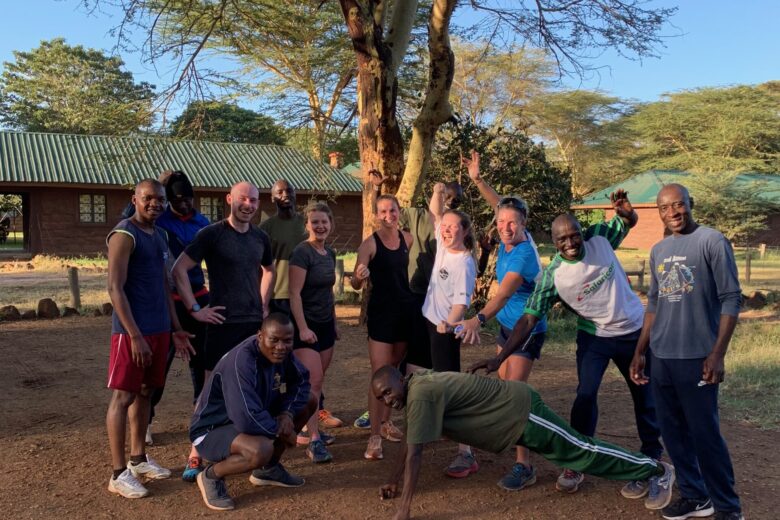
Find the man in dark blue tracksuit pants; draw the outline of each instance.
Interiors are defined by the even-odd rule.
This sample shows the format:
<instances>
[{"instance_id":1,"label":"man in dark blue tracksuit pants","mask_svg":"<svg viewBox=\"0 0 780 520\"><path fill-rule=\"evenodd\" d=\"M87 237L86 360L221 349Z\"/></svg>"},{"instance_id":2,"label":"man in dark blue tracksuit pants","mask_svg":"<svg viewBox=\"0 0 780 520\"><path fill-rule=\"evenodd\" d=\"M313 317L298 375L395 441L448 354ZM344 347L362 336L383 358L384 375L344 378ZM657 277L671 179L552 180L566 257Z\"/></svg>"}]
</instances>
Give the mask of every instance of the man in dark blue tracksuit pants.
<instances>
[{"instance_id":1,"label":"man in dark blue tracksuit pants","mask_svg":"<svg viewBox=\"0 0 780 520\"><path fill-rule=\"evenodd\" d=\"M206 507L217 510L233 510L234 504L223 481L225 476L252 471L250 482L256 486L271 485L295 488L303 484L303 479L288 473L280 463L281 456L287 447L296 446L296 434L316 410L319 403L311 397L308 371L291 356L293 337L293 326L286 314L272 313L264 320L259 334L248 338L232 349L219 360L199 397L190 428L190 439L202 457L213 463L196 477Z\"/></svg>"},{"instance_id":2,"label":"man in dark blue tracksuit pants","mask_svg":"<svg viewBox=\"0 0 780 520\"><path fill-rule=\"evenodd\" d=\"M718 390L724 376L724 357L737 321L741 300L741 293L733 251L728 241L721 233L696 223L691 216L692 201L683 185L669 184L660 191L657 200L661 219L672 234L654 246L651 253L651 285L642 332L630 370L632 379L639 384L650 382L656 402L656 410L665 446L676 469L680 499L663 509L663 517L672 520L709 516L715 513L717 519L742 520L740 500L734 489L735 478L727 446L720 432L718 409ZM649 345L653 373L649 379L644 375L645 353Z\"/></svg>"}]
</instances>

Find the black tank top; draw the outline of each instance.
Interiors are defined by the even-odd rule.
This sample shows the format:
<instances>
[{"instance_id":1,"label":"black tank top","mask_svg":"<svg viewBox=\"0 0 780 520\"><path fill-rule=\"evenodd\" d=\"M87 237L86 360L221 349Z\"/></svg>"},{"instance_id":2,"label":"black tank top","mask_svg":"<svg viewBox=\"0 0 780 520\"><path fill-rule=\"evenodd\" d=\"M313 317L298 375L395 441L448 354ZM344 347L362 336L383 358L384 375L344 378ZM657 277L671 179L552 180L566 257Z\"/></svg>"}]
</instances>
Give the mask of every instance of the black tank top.
<instances>
[{"instance_id":1,"label":"black tank top","mask_svg":"<svg viewBox=\"0 0 780 520\"><path fill-rule=\"evenodd\" d=\"M400 305L407 305L413 301L413 296L409 287L408 276L409 251L402 232L398 231L400 246L394 250L386 248L377 233L373 233L376 246L376 253L368 264L372 289L368 307L373 310L380 310L384 312L391 312L395 310L400 310Z\"/></svg>"}]
</instances>

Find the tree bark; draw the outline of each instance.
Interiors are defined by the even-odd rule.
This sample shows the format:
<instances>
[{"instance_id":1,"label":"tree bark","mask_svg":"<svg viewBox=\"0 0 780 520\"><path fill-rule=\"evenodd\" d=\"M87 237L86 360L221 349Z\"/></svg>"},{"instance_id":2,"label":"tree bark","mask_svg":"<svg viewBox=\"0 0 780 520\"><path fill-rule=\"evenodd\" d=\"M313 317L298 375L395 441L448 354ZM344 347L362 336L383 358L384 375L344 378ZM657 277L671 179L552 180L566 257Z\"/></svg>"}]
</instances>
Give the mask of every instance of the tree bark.
<instances>
[{"instance_id":1,"label":"tree bark","mask_svg":"<svg viewBox=\"0 0 780 520\"><path fill-rule=\"evenodd\" d=\"M428 28L429 36L429 76L425 99L420 112L413 125L413 132L404 173L397 195L402 205L408 206L416 199L420 192L430 161L435 136L439 127L454 116L449 100L449 95L453 80L455 62L449 39L449 26L451 17L457 0L434 0Z\"/></svg>"}]
</instances>

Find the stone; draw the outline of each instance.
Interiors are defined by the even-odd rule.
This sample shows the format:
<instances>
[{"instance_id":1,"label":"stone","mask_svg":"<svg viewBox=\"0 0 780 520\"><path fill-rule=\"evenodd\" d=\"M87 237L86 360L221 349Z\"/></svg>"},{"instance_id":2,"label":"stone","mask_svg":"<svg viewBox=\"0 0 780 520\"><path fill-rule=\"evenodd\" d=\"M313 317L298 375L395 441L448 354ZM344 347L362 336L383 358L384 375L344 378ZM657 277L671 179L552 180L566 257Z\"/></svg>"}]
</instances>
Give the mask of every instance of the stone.
<instances>
[{"instance_id":1,"label":"stone","mask_svg":"<svg viewBox=\"0 0 780 520\"><path fill-rule=\"evenodd\" d=\"M34 309L30 309L22 313L21 317L25 320L30 320L35 319L37 318L37 314L35 310Z\"/></svg>"},{"instance_id":2,"label":"stone","mask_svg":"<svg viewBox=\"0 0 780 520\"><path fill-rule=\"evenodd\" d=\"M753 291L749 296L745 297L743 296L744 299L743 304L744 307L750 309L760 309L767 305L767 297L762 292L758 291Z\"/></svg>"},{"instance_id":3,"label":"stone","mask_svg":"<svg viewBox=\"0 0 780 520\"><path fill-rule=\"evenodd\" d=\"M80 314L78 310L74 308L65 306L62 316L64 317L73 316L79 316Z\"/></svg>"},{"instance_id":4,"label":"stone","mask_svg":"<svg viewBox=\"0 0 780 520\"><path fill-rule=\"evenodd\" d=\"M103 315L110 316L113 314L113 308L112 304L107 302L107 303L102 304L100 311L101 311Z\"/></svg>"},{"instance_id":5,"label":"stone","mask_svg":"<svg viewBox=\"0 0 780 520\"><path fill-rule=\"evenodd\" d=\"M0 319L7 321L15 321L21 319L21 315L19 311L16 307L12 305L8 305L0 308Z\"/></svg>"},{"instance_id":6,"label":"stone","mask_svg":"<svg viewBox=\"0 0 780 520\"><path fill-rule=\"evenodd\" d=\"M56 303L50 298L45 298L40 300L39 299L37 313L38 317L48 319L60 318L60 311Z\"/></svg>"}]
</instances>

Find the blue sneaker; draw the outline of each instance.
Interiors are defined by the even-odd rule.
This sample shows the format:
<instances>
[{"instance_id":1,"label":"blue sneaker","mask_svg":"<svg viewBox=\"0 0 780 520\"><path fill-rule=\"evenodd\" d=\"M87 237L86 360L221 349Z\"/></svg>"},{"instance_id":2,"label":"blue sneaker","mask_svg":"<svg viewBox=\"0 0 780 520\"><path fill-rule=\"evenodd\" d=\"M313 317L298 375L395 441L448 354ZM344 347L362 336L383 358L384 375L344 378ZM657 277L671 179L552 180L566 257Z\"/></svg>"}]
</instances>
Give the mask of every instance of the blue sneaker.
<instances>
[{"instance_id":1,"label":"blue sneaker","mask_svg":"<svg viewBox=\"0 0 780 520\"><path fill-rule=\"evenodd\" d=\"M366 411L359 417L353 423L354 427L361 429L370 429L371 425L370 420L369 413L370 412Z\"/></svg>"},{"instance_id":2,"label":"blue sneaker","mask_svg":"<svg viewBox=\"0 0 780 520\"><path fill-rule=\"evenodd\" d=\"M305 446L309 444L310 440L310 436L309 431L305 429L297 434L297 438L296 440L297 446ZM320 437L323 443L328 446L332 445L335 441L336 437L323 431L320 431Z\"/></svg>"},{"instance_id":3,"label":"blue sneaker","mask_svg":"<svg viewBox=\"0 0 780 520\"><path fill-rule=\"evenodd\" d=\"M332 455L321 440L315 440L310 442L310 443L306 449L307 456L315 463L326 463L332 461Z\"/></svg>"},{"instance_id":4,"label":"blue sneaker","mask_svg":"<svg viewBox=\"0 0 780 520\"><path fill-rule=\"evenodd\" d=\"M498 482L498 486L509 491L517 491L530 486L536 483L536 472L534 466L526 466L520 463L515 463L507 474Z\"/></svg>"},{"instance_id":5,"label":"blue sneaker","mask_svg":"<svg viewBox=\"0 0 780 520\"><path fill-rule=\"evenodd\" d=\"M202 463L202 459L199 457L192 457L188 459L185 469L182 474L182 480L189 482L195 482L199 473L204 470Z\"/></svg>"}]
</instances>

